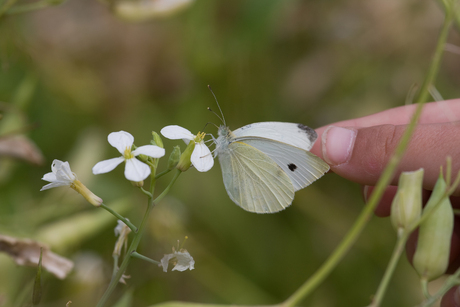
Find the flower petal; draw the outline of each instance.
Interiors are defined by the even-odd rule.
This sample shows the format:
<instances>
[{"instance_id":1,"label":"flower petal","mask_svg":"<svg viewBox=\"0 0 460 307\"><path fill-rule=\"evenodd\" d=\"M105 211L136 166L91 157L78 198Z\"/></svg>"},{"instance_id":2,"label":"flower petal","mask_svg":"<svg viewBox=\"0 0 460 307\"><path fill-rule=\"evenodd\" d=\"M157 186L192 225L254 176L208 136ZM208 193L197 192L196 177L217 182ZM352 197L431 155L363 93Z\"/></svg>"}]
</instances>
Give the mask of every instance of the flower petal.
<instances>
[{"instance_id":1,"label":"flower petal","mask_svg":"<svg viewBox=\"0 0 460 307\"><path fill-rule=\"evenodd\" d=\"M195 144L195 148L191 156L191 161L193 165L198 171L202 172L206 172L210 170L213 166L214 164L214 160L212 155L209 149L204 143L205 142L200 142Z\"/></svg>"},{"instance_id":2,"label":"flower petal","mask_svg":"<svg viewBox=\"0 0 460 307\"><path fill-rule=\"evenodd\" d=\"M184 141L187 145L191 139L192 141L195 137L190 131L184 128L177 125L172 125L162 128L160 132L163 136L169 139L180 139L184 140Z\"/></svg>"},{"instance_id":3,"label":"flower petal","mask_svg":"<svg viewBox=\"0 0 460 307\"><path fill-rule=\"evenodd\" d=\"M43 180L50 182L53 182L57 180L56 175L53 173L51 172L46 174L42 177L42 181Z\"/></svg>"},{"instance_id":4,"label":"flower petal","mask_svg":"<svg viewBox=\"0 0 460 307\"><path fill-rule=\"evenodd\" d=\"M134 158L130 159L126 160L125 172L125 176L128 180L132 181L137 182L141 181L147 178L150 174L151 173L150 168L148 165Z\"/></svg>"},{"instance_id":5,"label":"flower petal","mask_svg":"<svg viewBox=\"0 0 460 307\"><path fill-rule=\"evenodd\" d=\"M195 262L192 256L187 252L177 252L176 251L175 256L177 260L177 264L175 266L172 270L173 271L175 270L180 271L184 271L188 269L193 270Z\"/></svg>"},{"instance_id":6,"label":"flower petal","mask_svg":"<svg viewBox=\"0 0 460 307\"><path fill-rule=\"evenodd\" d=\"M44 186L39 190L42 191L53 188L63 186L70 186L70 185L66 183L68 182L57 181L53 182L52 182Z\"/></svg>"},{"instance_id":7,"label":"flower petal","mask_svg":"<svg viewBox=\"0 0 460 307\"><path fill-rule=\"evenodd\" d=\"M120 131L118 132L113 132L109 134L108 138L108 142L114 147L123 155L126 148L131 148L134 142L134 137L129 133L124 131Z\"/></svg>"},{"instance_id":8,"label":"flower petal","mask_svg":"<svg viewBox=\"0 0 460 307\"><path fill-rule=\"evenodd\" d=\"M141 146L137 148L133 151L132 152L133 155L136 156L140 154L146 155L155 158L159 158L165 155L165 149L162 148L158 146L152 145L144 145L146 146Z\"/></svg>"},{"instance_id":9,"label":"flower petal","mask_svg":"<svg viewBox=\"0 0 460 307\"><path fill-rule=\"evenodd\" d=\"M117 157L119 158L114 158L106 160L99 162L93 167L92 171L95 175L109 172L113 170L117 166L124 161L124 157Z\"/></svg>"},{"instance_id":10,"label":"flower petal","mask_svg":"<svg viewBox=\"0 0 460 307\"><path fill-rule=\"evenodd\" d=\"M54 170L52 171L56 170L55 173L56 179L60 181L68 181L69 183L73 182L76 178L72 171L71 172L70 166L68 162L63 162L58 160L54 160L53 162Z\"/></svg>"},{"instance_id":11,"label":"flower petal","mask_svg":"<svg viewBox=\"0 0 460 307\"><path fill-rule=\"evenodd\" d=\"M167 272L167 267L168 269L170 259L171 259L176 255L172 254L165 254L163 258L161 260L161 264L158 265L162 267L163 267L163 271L166 272Z\"/></svg>"}]
</instances>

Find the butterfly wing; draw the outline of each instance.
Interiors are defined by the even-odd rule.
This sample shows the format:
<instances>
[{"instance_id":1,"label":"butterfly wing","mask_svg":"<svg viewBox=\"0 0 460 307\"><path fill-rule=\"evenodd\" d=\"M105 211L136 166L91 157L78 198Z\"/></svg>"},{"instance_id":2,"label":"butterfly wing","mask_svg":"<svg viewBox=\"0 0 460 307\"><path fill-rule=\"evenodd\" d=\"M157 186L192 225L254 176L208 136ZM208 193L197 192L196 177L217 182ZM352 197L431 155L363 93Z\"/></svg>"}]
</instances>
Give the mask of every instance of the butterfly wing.
<instances>
[{"instance_id":1,"label":"butterfly wing","mask_svg":"<svg viewBox=\"0 0 460 307\"><path fill-rule=\"evenodd\" d=\"M312 147L317 138L315 130L302 124L279 122L261 122L244 126L234 131L233 132L237 139L242 141L248 138L252 138L257 137L266 138L283 143L309 151Z\"/></svg>"},{"instance_id":2,"label":"butterfly wing","mask_svg":"<svg viewBox=\"0 0 460 307\"><path fill-rule=\"evenodd\" d=\"M241 142L231 142L226 150L218 155L222 171L224 184L230 198L238 205L247 211L259 213L270 213L277 212L284 209L291 204L294 197L294 188L290 179L282 168L264 153L248 144Z\"/></svg>"},{"instance_id":3,"label":"butterfly wing","mask_svg":"<svg viewBox=\"0 0 460 307\"><path fill-rule=\"evenodd\" d=\"M287 175L291 181L295 191L297 191L307 186L324 175L331 167L321 159L310 152L290 145L288 144L265 138L255 137L246 137L244 140L245 143L257 149L265 154L273 160Z\"/></svg>"}]
</instances>

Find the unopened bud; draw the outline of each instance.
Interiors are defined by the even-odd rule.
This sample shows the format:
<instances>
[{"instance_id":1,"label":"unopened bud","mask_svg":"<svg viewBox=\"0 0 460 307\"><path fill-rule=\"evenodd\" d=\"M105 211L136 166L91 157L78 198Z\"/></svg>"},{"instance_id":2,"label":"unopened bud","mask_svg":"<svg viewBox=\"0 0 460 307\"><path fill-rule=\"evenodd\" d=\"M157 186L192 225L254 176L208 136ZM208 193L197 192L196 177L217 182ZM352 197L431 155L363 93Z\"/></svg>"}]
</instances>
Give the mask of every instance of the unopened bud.
<instances>
[{"instance_id":1,"label":"unopened bud","mask_svg":"<svg viewBox=\"0 0 460 307\"><path fill-rule=\"evenodd\" d=\"M161 138L159 134L154 131L152 131L152 135L153 137L150 144L155 145L161 148L164 148L164 146Z\"/></svg>"},{"instance_id":2,"label":"unopened bud","mask_svg":"<svg viewBox=\"0 0 460 307\"><path fill-rule=\"evenodd\" d=\"M103 200L90 191L86 186L82 184L79 180L75 179L70 186L73 189L82 195L88 202L97 207L99 207L103 202Z\"/></svg>"},{"instance_id":3,"label":"unopened bud","mask_svg":"<svg viewBox=\"0 0 460 307\"><path fill-rule=\"evenodd\" d=\"M168 161L168 169L171 170L176 167L180 159L181 154L180 147L177 145L176 145L170 155Z\"/></svg>"},{"instance_id":4,"label":"unopened bud","mask_svg":"<svg viewBox=\"0 0 460 307\"><path fill-rule=\"evenodd\" d=\"M410 172L404 172L400 174L397 193L393 199L391 210L391 220L393 225L399 234L403 231L412 229L412 227L420 219L422 208L422 186L424 170L420 168L419 170Z\"/></svg>"},{"instance_id":5,"label":"unopened bud","mask_svg":"<svg viewBox=\"0 0 460 307\"><path fill-rule=\"evenodd\" d=\"M183 172L189 169L191 165L191 156L195 147L195 142L191 140L185 150L180 157L179 161L176 167L178 169Z\"/></svg>"},{"instance_id":6,"label":"unopened bud","mask_svg":"<svg viewBox=\"0 0 460 307\"><path fill-rule=\"evenodd\" d=\"M453 210L448 196L443 199L446 189L446 183L441 174L424 209L424 214L429 210L429 214L422 222L419 228L418 238L416 251L414 255L413 262L414 267L420 276L424 281L429 281L435 279L445 273L449 263L450 248L453 229L454 217Z\"/></svg>"}]
</instances>

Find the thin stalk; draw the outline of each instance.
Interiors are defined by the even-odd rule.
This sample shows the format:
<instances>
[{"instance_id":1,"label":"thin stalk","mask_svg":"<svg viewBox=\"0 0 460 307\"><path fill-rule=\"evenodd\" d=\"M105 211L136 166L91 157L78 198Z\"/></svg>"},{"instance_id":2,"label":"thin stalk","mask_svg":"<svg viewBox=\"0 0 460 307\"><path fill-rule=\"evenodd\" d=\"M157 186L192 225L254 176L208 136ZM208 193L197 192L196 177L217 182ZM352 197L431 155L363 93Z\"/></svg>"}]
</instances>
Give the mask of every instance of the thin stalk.
<instances>
[{"instance_id":1,"label":"thin stalk","mask_svg":"<svg viewBox=\"0 0 460 307\"><path fill-rule=\"evenodd\" d=\"M159 262L145 256L134 251L131 255L132 257L144 260L151 263L158 265L162 263L160 262Z\"/></svg>"},{"instance_id":2,"label":"thin stalk","mask_svg":"<svg viewBox=\"0 0 460 307\"><path fill-rule=\"evenodd\" d=\"M135 233L139 232L138 231L138 228L127 219L109 207L102 203L100 206L101 207L113 215L118 219L122 221Z\"/></svg>"},{"instance_id":3,"label":"thin stalk","mask_svg":"<svg viewBox=\"0 0 460 307\"><path fill-rule=\"evenodd\" d=\"M381 305L382 301L390 280L394 272L400 258L404 250L404 247L409 237L410 233L409 231L405 231L399 236L389 263L375 295L371 304L369 307L377 307Z\"/></svg>"},{"instance_id":4,"label":"thin stalk","mask_svg":"<svg viewBox=\"0 0 460 307\"><path fill-rule=\"evenodd\" d=\"M114 277L111 280L108 287L98 303L96 307L103 307L114 290L127 267L133 255L136 251L141 239L142 235L147 223L149 215L151 211L154 207L156 203L160 201L167 193L174 184L181 173L182 172L178 170L174 177L169 184L165 189L154 201L152 197L149 197L148 204L147 208L140 226L138 231L135 235L133 239L127 252L127 256L123 260L123 261ZM151 194L153 194L154 184L152 186Z\"/></svg>"},{"instance_id":5,"label":"thin stalk","mask_svg":"<svg viewBox=\"0 0 460 307\"><path fill-rule=\"evenodd\" d=\"M103 307L114 290L127 267L131 259L130 255L136 250L139 244L141 236L146 225L150 211L153 209L154 205L152 199L149 199L149 203L148 205L138 232L135 234L134 238L129 247L126 257L124 257L123 261L116 273L112 278L107 289L96 306L97 307Z\"/></svg>"},{"instance_id":6,"label":"thin stalk","mask_svg":"<svg viewBox=\"0 0 460 307\"><path fill-rule=\"evenodd\" d=\"M179 175L183 172L177 169L176 168L176 172L173 178L170 183L165 189L154 201L154 203L158 203L169 191L170 189L176 181L179 176Z\"/></svg>"},{"instance_id":7,"label":"thin stalk","mask_svg":"<svg viewBox=\"0 0 460 307\"><path fill-rule=\"evenodd\" d=\"M450 28L453 21L454 15L452 8L446 7L445 13L445 17L443 25L439 36L437 45L431 62L430 67L421 89L416 102L426 102L428 98L429 94L429 90L431 86L433 86L438 73L442 57L444 52L445 46Z\"/></svg>"},{"instance_id":8,"label":"thin stalk","mask_svg":"<svg viewBox=\"0 0 460 307\"><path fill-rule=\"evenodd\" d=\"M389 161L380 178L369 200L350 230L342 241L321 267L296 291L281 305L288 307L295 306L321 284L321 283L339 263L357 239L371 218L375 209L381 198L386 188L389 184L394 176L397 167L408 145L421 113L424 103L422 102L418 104L410 123L408 125L396 149L394 154Z\"/></svg>"},{"instance_id":9,"label":"thin stalk","mask_svg":"<svg viewBox=\"0 0 460 307\"><path fill-rule=\"evenodd\" d=\"M157 179L163 176L164 175L165 175L171 171L172 171L172 169L168 169L164 171L162 172L161 172L155 176L155 179Z\"/></svg>"}]
</instances>

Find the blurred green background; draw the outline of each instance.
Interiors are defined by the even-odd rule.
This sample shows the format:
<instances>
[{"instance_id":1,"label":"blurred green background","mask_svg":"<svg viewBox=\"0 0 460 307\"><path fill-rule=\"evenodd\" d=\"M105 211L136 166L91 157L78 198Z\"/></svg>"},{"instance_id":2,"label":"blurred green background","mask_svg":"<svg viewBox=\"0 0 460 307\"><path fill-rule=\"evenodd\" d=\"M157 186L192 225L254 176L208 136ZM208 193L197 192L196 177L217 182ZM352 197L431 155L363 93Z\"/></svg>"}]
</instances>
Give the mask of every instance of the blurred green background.
<instances>
[{"instance_id":1,"label":"blurred green background","mask_svg":"<svg viewBox=\"0 0 460 307\"><path fill-rule=\"evenodd\" d=\"M171 16L135 24L118 20L105 5L93 0L69 0L62 5L27 14L10 16L0 21L0 107L4 117L0 124L1 134L20 134L28 136L42 152L44 159L25 154L33 164L4 156L0 158L0 232L7 235L39 239L49 244L54 251L75 261L75 270L63 281L46 274L42 306L63 306L70 300L73 306L94 306L105 289L111 274L115 219L102 209L95 209L73 190L62 188L38 192L45 183L39 179L49 171L53 159L68 161L79 178L108 205L116 207L138 225L145 209L146 199L123 178L123 166L105 175L92 176L91 169L96 162L117 156L118 152L106 142L109 132L124 130L134 135L136 146L148 144L152 130L159 132L164 125L179 124L197 133L208 122L221 123L206 107L217 109L207 85L211 85L221 105L230 129L261 121L300 122L313 128L403 105L411 87L422 82L432 54L444 14L434 1L396 0L342 1L294 1L271 0L197 1L186 9ZM160 268L140 260L133 260L128 269L128 285L120 285L112 297L112 304L127 290L132 291L132 306L145 306L169 300L230 304L274 304L286 299L321 265L353 223L363 205L359 186L330 173L306 189L298 192L292 206L276 215L259 215L246 212L231 202L223 185L218 162L207 174L191 169L181 176L169 195L153 211L139 251L157 261L185 236L189 237L185 246L197 262L193 271L164 273ZM303 305L310 306L363 306L368 304L379 283L395 242L395 234L387 220L374 218L345 260ZM0 254L0 306L23 306L28 302L36 269L16 266L8 256ZM384 306L413 306L421 300L416 274L403 257L388 291ZM458 97L460 60L454 44L460 44L459 34L452 32L449 38L451 51L445 55L436 87L445 99ZM184 149L184 143L165 140L167 155L177 143ZM168 184L169 176L158 183L158 192ZM216 135L216 129L209 124L205 131ZM160 163L160 170L167 166L164 158Z\"/></svg>"}]
</instances>

